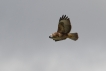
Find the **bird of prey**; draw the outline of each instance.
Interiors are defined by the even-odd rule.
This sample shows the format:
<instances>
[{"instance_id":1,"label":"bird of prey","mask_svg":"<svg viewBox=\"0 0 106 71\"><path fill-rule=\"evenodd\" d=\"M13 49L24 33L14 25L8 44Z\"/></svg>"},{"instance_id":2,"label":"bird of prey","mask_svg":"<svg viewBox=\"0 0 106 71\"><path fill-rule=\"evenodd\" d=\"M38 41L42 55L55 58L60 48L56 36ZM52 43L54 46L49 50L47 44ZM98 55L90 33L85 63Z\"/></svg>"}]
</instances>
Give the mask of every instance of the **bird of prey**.
<instances>
[{"instance_id":1,"label":"bird of prey","mask_svg":"<svg viewBox=\"0 0 106 71\"><path fill-rule=\"evenodd\" d=\"M70 18L69 20L68 16L64 15L62 15L62 18L61 16L59 20L57 32L54 33L49 36L49 38L53 39L54 41L58 41L65 40L67 38L71 39L75 41L78 39L78 33L74 32L76 33L70 33L72 26L71 25Z\"/></svg>"}]
</instances>

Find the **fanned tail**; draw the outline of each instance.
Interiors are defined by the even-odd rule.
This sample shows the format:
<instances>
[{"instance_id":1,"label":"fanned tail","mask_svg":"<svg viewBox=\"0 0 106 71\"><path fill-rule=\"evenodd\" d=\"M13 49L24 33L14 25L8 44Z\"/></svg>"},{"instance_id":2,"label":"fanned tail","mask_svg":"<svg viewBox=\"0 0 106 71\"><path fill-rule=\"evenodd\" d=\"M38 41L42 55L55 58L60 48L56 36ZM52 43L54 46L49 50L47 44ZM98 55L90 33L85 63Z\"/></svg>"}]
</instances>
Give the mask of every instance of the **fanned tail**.
<instances>
[{"instance_id":1,"label":"fanned tail","mask_svg":"<svg viewBox=\"0 0 106 71\"><path fill-rule=\"evenodd\" d=\"M69 38L75 41L78 40L78 33L68 33L68 38Z\"/></svg>"}]
</instances>

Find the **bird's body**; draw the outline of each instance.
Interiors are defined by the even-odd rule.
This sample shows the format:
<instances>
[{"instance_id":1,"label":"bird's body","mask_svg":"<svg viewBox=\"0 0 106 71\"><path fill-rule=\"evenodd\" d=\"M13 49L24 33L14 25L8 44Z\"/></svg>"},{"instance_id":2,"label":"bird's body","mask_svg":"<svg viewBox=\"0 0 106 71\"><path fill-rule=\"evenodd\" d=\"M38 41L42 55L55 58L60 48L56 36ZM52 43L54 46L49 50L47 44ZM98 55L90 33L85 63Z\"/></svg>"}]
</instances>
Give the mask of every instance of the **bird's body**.
<instances>
[{"instance_id":1,"label":"bird's body","mask_svg":"<svg viewBox=\"0 0 106 71\"><path fill-rule=\"evenodd\" d=\"M69 38L73 40L77 40L78 38L78 34L76 33L68 33L70 32L72 27L71 28L71 23L69 18L67 17L65 16L67 15L62 15L64 16L60 17L59 21L58 28L57 32L54 33L49 36L49 38L50 38L56 41L65 40L67 38Z\"/></svg>"},{"instance_id":2,"label":"bird's body","mask_svg":"<svg viewBox=\"0 0 106 71\"><path fill-rule=\"evenodd\" d=\"M63 40L67 38L67 34L63 34L56 32L49 36L51 38L52 35L52 39L56 41L58 41Z\"/></svg>"}]
</instances>

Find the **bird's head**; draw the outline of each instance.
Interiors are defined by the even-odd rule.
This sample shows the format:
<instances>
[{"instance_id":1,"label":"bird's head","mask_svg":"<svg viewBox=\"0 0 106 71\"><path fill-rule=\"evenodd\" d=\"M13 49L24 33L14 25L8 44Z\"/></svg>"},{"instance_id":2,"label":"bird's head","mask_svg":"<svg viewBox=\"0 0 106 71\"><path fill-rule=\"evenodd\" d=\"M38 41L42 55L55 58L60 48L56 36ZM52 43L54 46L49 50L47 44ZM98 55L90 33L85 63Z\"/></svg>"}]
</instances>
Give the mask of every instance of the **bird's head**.
<instances>
[{"instance_id":1,"label":"bird's head","mask_svg":"<svg viewBox=\"0 0 106 71\"><path fill-rule=\"evenodd\" d=\"M52 34L48 37L52 39L54 38L58 38L59 36L60 35L56 32Z\"/></svg>"},{"instance_id":2,"label":"bird's head","mask_svg":"<svg viewBox=\"0 0 106 71\"><path fill-rule=\"evenodd\" d=\"M62 38L62 34L61 34L57 32L56 32L52 34L48 37L56 41L59 40L63 39Z\"/></svg>"}]
</instances>

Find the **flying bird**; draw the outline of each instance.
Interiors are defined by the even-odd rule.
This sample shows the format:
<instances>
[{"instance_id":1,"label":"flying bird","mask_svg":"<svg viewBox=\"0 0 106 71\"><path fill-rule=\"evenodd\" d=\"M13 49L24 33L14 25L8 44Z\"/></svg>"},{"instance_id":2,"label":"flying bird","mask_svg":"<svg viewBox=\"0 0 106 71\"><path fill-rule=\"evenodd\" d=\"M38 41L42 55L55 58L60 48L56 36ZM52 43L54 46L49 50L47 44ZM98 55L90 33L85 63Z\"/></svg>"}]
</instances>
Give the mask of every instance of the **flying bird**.
<instances>
[{"instance_id":1,"label":"flying bird","mask_svg":"<svg viewBox=\"0 0 106 71\"><path fill-rule=\"evenodd\" d=\"M71 39L75 41L78 39L78 33L74 32L76 33L70 33L72 26L71 25L70 18L69 20L68 16L64 15L62 15L62 18L61 16L59 20L57 32L54 33L49 36L49 38L53 39L54 41L58 41L65 40L67 38Z\"/></svg>"}]
</instances>

